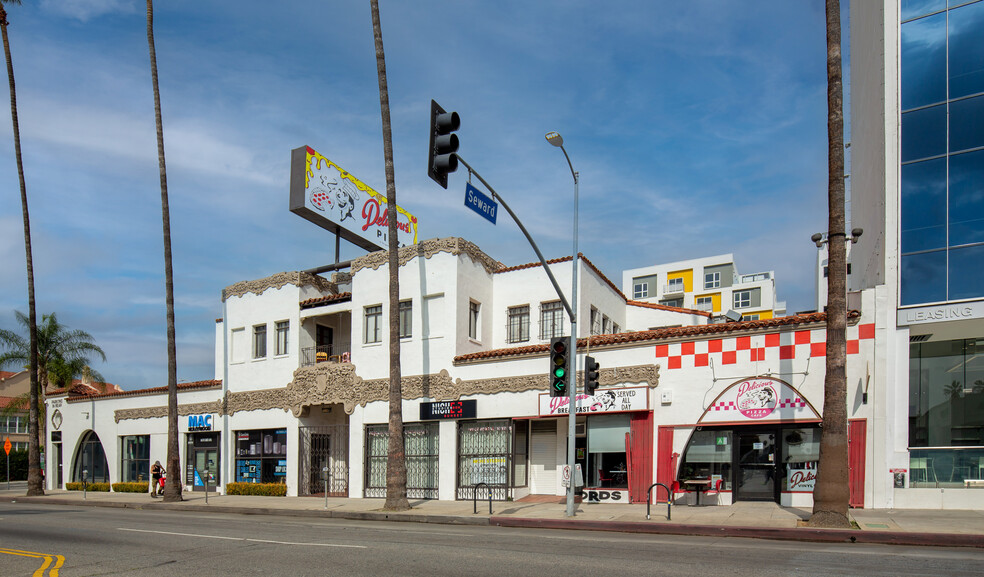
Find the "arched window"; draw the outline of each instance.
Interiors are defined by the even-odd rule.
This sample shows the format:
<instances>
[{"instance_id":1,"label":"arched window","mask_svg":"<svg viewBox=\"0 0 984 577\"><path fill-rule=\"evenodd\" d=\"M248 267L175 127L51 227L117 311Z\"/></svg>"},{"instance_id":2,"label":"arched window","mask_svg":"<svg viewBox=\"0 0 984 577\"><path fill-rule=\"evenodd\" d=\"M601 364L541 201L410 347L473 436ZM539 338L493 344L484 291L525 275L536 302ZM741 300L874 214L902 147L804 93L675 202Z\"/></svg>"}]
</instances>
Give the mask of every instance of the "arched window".
<instances>
[{"instance_id":1,"label":"arched window","mask_svg":"<svg viewBox=\"0 0 984 577\"><path fill-rule=\"evenodd\" d=\"M104 450L98 436L91 429L83 436L77 451L72 470L72 479L76 482L81 482L84 474L87 482L92 483L96 482L109 483L109 469Z\"/></svg>"}]
</instances>

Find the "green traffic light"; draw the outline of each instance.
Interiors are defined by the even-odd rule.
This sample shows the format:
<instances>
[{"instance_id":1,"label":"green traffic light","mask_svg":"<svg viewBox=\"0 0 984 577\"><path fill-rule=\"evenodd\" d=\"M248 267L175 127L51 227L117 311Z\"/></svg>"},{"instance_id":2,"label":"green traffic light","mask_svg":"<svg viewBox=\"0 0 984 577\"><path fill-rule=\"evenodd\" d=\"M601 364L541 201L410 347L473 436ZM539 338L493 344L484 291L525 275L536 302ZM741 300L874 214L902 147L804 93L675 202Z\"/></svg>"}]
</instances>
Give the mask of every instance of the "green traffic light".
<instances>
[{"instance_id":1,"label":"green traffic light","mask_svg":"<svg viewBox=\"0 0 984 577\"><path fill-rule=\"evenodd\" d=\"M564 367L557 367L554 372L555 376L558 378L563 378L565 374L565 370Z\"/></svg>"}]
</instances>

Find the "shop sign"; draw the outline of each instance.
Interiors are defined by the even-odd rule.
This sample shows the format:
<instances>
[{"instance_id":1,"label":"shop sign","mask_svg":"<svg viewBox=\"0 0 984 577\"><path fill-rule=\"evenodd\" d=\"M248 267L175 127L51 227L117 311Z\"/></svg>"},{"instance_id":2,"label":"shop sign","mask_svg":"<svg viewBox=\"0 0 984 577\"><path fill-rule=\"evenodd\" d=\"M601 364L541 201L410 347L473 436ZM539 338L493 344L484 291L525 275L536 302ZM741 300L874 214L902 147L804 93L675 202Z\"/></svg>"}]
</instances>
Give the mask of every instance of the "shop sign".
<instances>
[{"instance_id":1,"label":"shop sign","mask_svg":"<svg viewBox=\"0 0 984 577\"><path fill-rule=\"evenodd\" d=\"M195 431L212 431L212 415L190 415L188 418L188 431L192 432Z\"/></svg>"},{"instance_id":2,"label":"shop sign","mask_svg":"<svg viewBox=\"0 0 984 577\"><path fill-rule=\"evenodd\" d=\"M470 459L472 477L475 483L483 482L491 485L496 484L503 484L507 482L506 474L507 470L507 461L506 457L476 457Z\"/></svg>"},{"instance_id":3,"label":"shop sign","mask_svg":"<svg viewBox=\"0 0 984 577\"><path fill-rule=\"evenodd\" d=\"M735 383L729 387L714 400L700 419L699 423L749 421L758 421L762 422L792 420L819 420L819 416L813 408L799 392L784 382L771 378L762 377L746 379Z\"/></svg>"},{"instance_id":4,"label":"shop sign","mask_svg":"<svg viewBox=\"0 0 984 577\"><path fill-rule=\"evenodd\" d=\"M309 147L303 146L291 151L290 211L368 251L388 250L389 218L396 219L397 240L400 247L417 244L418 228L417 218L400 206L390 207L385 194L380 194L347 171Z\"/></svg>"},{"instance_id":5,"label":"shop sign","mask_svg":"<svg viewBox=\"0 0 984 577\"><path fill-rule=\"evenodd\" d=\"M595 395L577 394L577 414L594 414L648 410L648 389L644 387L634 387L632 388L625 388L598 390ZM551 397L547 394L541 394L539 398L539 416L548 416L565 415L569 414L569 397Z\"/></svg>"},{"instance_id":6,"label":"shop sign","mask_svg":"<svg viewBox=\"0 0 984 577\"><path fill-rule=\"evenodd\" d=\"M434 402L424 402L420 403L420 420L439 420L464 418L468 419L477 417L477 400L472 400L465 400Z\"/></svg>"},{"instance_id":7,"label":"shop sign","mask_svg":"<svg viewBox=\"0 0 984 577\"><path fill-rule=\"evenodd\" d=\"M629 504L628 491L623 489L608 490L596 489L589 489L578 492L584 502L593 503Z\"/></svg>"},{"instance_id":8,"label":"shop sign","mask_svg":"<svg viewBox=\"0 0 984 577\"><path fill-rule=\"evenodd\" d=\"M984 317L984 302L979 301L950 305L940 305L903 309L899 310L897 314L897 324L902 326L945 321L979 319Z\"/></svg>"},{"instance_id":9,"label":"shop sign","mask_svg":"<svg viewBox=\"0 0 984 577\"><path fill-rule=\"evenodd\" d=\"M788 490L792 492L812 492L814 489L817 469L796 469L788 469Z\"/></svg>"}]
</instances>

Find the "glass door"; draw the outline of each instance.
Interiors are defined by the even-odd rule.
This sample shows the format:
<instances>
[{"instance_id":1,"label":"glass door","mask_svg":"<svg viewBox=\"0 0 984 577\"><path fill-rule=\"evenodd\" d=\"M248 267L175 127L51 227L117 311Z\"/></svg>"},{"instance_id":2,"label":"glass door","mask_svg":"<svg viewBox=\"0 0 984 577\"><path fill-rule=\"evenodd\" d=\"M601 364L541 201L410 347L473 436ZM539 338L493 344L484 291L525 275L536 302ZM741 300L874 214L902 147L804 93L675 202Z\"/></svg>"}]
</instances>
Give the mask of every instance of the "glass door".
<instances>
[{"instance_id":1,"label":"glass door","mask_svg":"<svg viewBox=\"0 0 984 577\"><path fill-rule=\"evenodd\" d=\"M737 489L737 500L756 501L776 501L776 436L774 431L760 432L742 432L736 431L738 438L737 448L738 452L737 459L736 481Z\"/></svg>"},{"instance_id":2,"label":"glass door","mask_svg":"<svg viewBox=\"0 0 984 577\"><path fill-rule=\"evenodd\" d=\"M194 490L205 490L205 479L201 478L203 473L209 475L208 484L209 490L214 490L219 481L218 472L218 451L215 449L198 449L195 451L194 466Z\"/></svg>"}]
</instances>

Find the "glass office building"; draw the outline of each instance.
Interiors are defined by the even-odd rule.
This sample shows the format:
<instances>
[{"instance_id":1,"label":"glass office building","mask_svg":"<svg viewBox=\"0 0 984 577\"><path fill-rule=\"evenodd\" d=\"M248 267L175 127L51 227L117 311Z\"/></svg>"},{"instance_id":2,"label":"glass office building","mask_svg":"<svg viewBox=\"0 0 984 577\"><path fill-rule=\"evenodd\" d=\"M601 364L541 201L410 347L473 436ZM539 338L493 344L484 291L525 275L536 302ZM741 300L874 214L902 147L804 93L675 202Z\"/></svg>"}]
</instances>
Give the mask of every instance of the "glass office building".
<instances>
[{"instance_id":1,"label":"glass office building","mask_svg":"<svg viewBox=\"0 0 984 577\"><path fill-rule=\"evenodd\" d=\"M900 165L900 304L904 306L957 301L984 297L984 2L930 1L902 0L900 14L900 97L901 119Z\"/></svg>"},{"instance_id":2,"label":"glass office building","mask_svg":"<svg viewBox=\"0 0 984 577\"><path fill-rule=\"evenodd\" d=\"M984 298L984 1L930 0L902 0L899 6L899 285L900 318L908 311L924 311L915 319L939 319L939 323L910 326L908 435L910 488L953 488L969 486L984 476L984 354L984 336L974 302Z\"/></svg>"}]
</instances>

